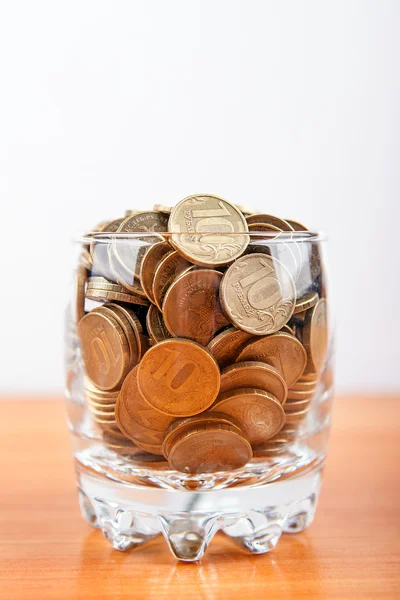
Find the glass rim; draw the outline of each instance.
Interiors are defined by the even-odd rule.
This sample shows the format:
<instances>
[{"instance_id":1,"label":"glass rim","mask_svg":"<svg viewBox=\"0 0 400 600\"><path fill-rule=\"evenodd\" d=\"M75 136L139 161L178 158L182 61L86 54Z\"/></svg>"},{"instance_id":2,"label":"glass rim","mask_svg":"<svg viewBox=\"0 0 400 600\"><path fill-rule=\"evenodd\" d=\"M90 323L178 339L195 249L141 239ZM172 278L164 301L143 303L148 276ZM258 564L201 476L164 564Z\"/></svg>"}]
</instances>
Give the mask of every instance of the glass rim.
<instances>
[{"instance_id":1,"label":"glass rim","mask_svg":"<svg viewBox=\"0 0 400 600\"><path fill-rule=\"evenodd\" d=\"M216 236L220 235L226 237L248 236L250 238L249 243L256 241L260 242L265 241L272 244L278 244L291 242L301 243L327 241L327 234L322 231L315 231L306 230L302 231L284 231L280 232L272 231L225 232L206 231L198 232L183 231L179 232L134 232L130 233L122 232L89 232L75 238L75 242L83 244L100 243L121 243L130 240L137 240L146 241L146 239L159 237L161 241L166 241L170 239L174 236L204 236L211 235Z\"/></svg>"}]
</instances>

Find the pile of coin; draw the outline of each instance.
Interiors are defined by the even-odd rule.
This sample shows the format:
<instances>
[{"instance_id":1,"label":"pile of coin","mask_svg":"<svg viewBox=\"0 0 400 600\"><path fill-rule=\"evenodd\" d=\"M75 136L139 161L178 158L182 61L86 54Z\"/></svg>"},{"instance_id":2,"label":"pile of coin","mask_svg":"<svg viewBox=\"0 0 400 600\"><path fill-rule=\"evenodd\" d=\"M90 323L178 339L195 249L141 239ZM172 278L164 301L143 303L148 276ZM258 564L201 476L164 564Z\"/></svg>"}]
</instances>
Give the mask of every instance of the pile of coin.
<instances>
[{"instance_id":1,"label":"pile of coin","mask_svg":"<svg viewBox=\"0 0 400 600\"><path fill-rule=\"evenodd\" d=\"M328 346L327 305L318 243L300 223L254 212L212 195L194 195L184 199L173 208L157 205L148 212L128 211L124 217L101 223L84 240L76 275L75 317L86 375L85 392L88 407L109 449L134 459L140 454L166 459L171 469L192 474L238 469L255 457L275 457L296 439L298 428L308 414L325 362Z\"/></svg>"}]
</instances>

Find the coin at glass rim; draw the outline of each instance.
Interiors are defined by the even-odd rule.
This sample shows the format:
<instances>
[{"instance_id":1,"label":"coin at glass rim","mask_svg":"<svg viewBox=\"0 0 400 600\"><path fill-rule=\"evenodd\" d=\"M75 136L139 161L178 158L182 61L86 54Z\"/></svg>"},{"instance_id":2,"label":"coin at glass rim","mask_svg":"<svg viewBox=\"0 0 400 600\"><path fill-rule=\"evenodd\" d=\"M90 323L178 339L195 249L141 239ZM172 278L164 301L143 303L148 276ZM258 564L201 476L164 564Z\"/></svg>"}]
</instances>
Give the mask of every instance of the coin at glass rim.
<instances>
[{"instance_id":1,"label":"coin at glass rim","mask_svg":"<svg viewBox=\"0 0 400 600\"><path fill-rule=\"evenodd\" d=\"M264 337L248 343L241 352L237 360L238 362L249 361L258 361L265 362L275 367L282 375L289 389L302 374L306 365L307 359L307 355L305 350L301 343L294 337L289 334L279 332L272 335Z\"/></svg>"},{"instance_id":2,"label":"coin at glass rim","mask_svg":"<svg viewBox=\"0 0 400 600\"><path fill-rule=\"evenodd\" d=\"M225 273L221 282L220 295L221 303L226 315L234 325L243 330L256 335L272 334L285 325L292 315L296 300L296 291L293 279L283 264L268 255L262 254L250 254L239 258Z\"/></svg>"},{"instance_id":3,"label":"coin at glass rim","mask_svg":"<svg viewBox=\"0 0 400 600\"><path fill-rule=\"evenodd\" d=\"M113 317L118 323L123 331L128 342L129 352L129 367L131 368L137 364L139 360L139 350L135 333L131 326L130 322L121 310L120 312L118 305L106 304L91 311L93 313L101 313Z\"/></svg>"},{"instance_id":4,"label":"coin at glass rim","mask_svg":"<svg viewBox=\"0 0 400 600\"><path fill-rule=\"evenodd\" d=\"M191 474L210 473L236 469L244 466L252 458L252 450L250 444L238 427L215 419L203 424L199 424L195 426L188 424L186 429L182 430L176 438L168 453L168 460L170 467L178 471Z\"/></svg>"},{"instance_id":5,"label":"coin at glass rim","mask_svg":"<svg viewBox=\"0 0 400 600\"><path fill-rule=\"evenodd\" d=\"M317 292L312 291L306 294L297 300L294 310L294 315L306 311L314 306L318 301L319 297Z\"/></svg>"},{"instance_id":6,"label":"coin at glass rim","mask_svg":"<svg viewBox=\"0 0 400 600\"><path fill-rule=\"evenodd\" d=\"M150 304L148 300L134 294L128 293L129 292L124 293L112 291L93 289L87 289L86 294L86 298L97 300L114 301L146 306Z\"/></svg>"},{"instance_id":7,"label":"coin at glass rim","mask_svg":"<svg viewBox=\"0 0 400 600\"><path fill-rule=\"evenodd\" d=\"M220 394L233 389L248 388L252 387L263 390L270 393L283 405L286 401L288 390L284 379L278 370L273 367L262 362L252 361L246 361L244 362L238 362L225 368L221 373L221 377Z\"/></svg>"},{"instance_id":8,"label":"coin at glass rim","mask_svg":"<svg viewBox=\"0 0 400 600\"><path fill-rule=\"evenodd\" d=\"M328 349L328 332L327 309L327 302L323 297L309 312L306 317L303 332L303 344L307 351L311 365L318 374L321 370L325 361Z\"/></svg>"},{"instance_id":9,"label":"coin at glass rim","mask_svg":"<svg viewBox=\"0 0 400 600\"><path fill-rule=\"evenodd\" d=\"M232 262L243 253L249 241L247 221L241 212L231 203L217 196L206 194L198 194L187 197L178 203L172 210L168 224L168 231L172 233L171 242L181 254L193 263L202 266L220 266Z\"/></svg>"},{"instance_id":10,"label":"coin at glass rim","mask_svg":"<svg viewBox=\"0 0 400 600\"><path fill-rule=\"evenodd\" d=\"M153 408L145 401L140 392L137 383L137 377L138 365L130 371L125 379L117 400L117 408L122 403L132 421L140 427L153 432L160 432L163 434L166 429L171 423L174 418L159 412ZM139 428L137 436L134 432L136 428L133 426L131 437L140 439L141 430ZM151 438L146 442L151 444Z\"/></svg>"},{"instance_id":11,"label":"coin at glass rim","mask_svg":"<svg viewBox=\"0 0 400 600\"><path fill-rule=\"evenodd\" d=\"M210 269L197 269L186 273L173 282L166 292L162 306L165 325L170 333L177 337L187 337L205 346L211 341L217 331L229 324L222 310L219 299L219 289L222 276L220 272Z\"/></svg>"},{"instance_id":12,"label":"coin at glass rim","mask_svg":"<svg viewBox=\"0 0 400 600\"><path fill-rule=\"evenodd\" d=\"M156 305L152 304L149 308L146 317L146 321L147 329L153 341L156 343L172 337L165 325L162 312L158 308Z\"/></svg>"},{"instance_id":13,"label":"coin at glass rim","mask_svg":"<svg viewBox=\"0 0 400 600\"><path fill-rule=\"evenodd\" d=\"M122 262L116 258L114 246L122 241L119 240L114 240L113 244L108 244L109 263L111 272L114 280L125 289L129 293L134 293L144 298L148 302L149 302L145 293L140 284L138 275L135 279L135 276L133 268L129 268ZM141 258L153 242L148 241L148 246L143 245L136 249L141 251ZM129 242L131 246L133 246L133 242L138 243L140 240L136 238Z\"/></svg>"},{"instance_id":14,"label":"coin at glass rim","mask_svg":"<svg viewBox=\"0 0 400 600\"><path fill-rule=\"evenodd\" d=\"M118 387L129 370L129 345L123 330L113 317L98 313L90 312L82 318L78 326L78 333L81 343L83 358L87 375L96 386L102 390L112 390Z\"/></svg>"},{"instance_id":15,"label":"coin at glass rim","mask_svg":"<svg viewBox=\"0 0 400 600\"><path fill-rule=\"evenodd\" d=\"M272 394L265 391L254 388L243 388L225 392L219 395L216 401L210 410L212 412L219 412L231 416L239 423L242 430L250 442L252 446L262 443L278 433L285 423L285 413L281 404Z\"/></svg>"},{"instance_id":16,"label":"coin at glass rim","mask_svg":"<svg viewBox=\"0 0 400 600\"><path fill-rule=\"evenodd\" d=\"M113 233L117 232L119 227L124 220L124 218L119 218L99 224L95 230L92 231L95 233ZM102 238L101 237L97 238L95 236L90 244L89 249L90 254L93 258L95 248L97 243L101 244Z\"/></svg>"},{"instance_id":17,"label":"coin at glass rim","mask_svg":"<svg viewBox=\"0 0 400 600\"><path fill-rule=\"evenodd\" d=\"M161 204L154 204L153 206L153 210L156 211L166 213L170 213L172 209L172 207Z\"/></svg>"},{"instance_id":18,"label":"coin at glass rim","mask_svg":"<svg viewBox=\"0 0 400 600\"><path fill-rule=\"evenodd\" d=\"M154 408L165 414L177 417L191 416L206 410L213 402L218 394L220 382L220 375L218 365L214 358L205 348L190 340L179 338L174 338L162 341L149 349L140 362L138 372L138 384L140 392L147 402Z\"/></svg>"},{"instance_id":19,"label":"coin at glass rim","mask_svg":"<svg viewBox=\"0 0 400 600\"><path fill-rule=\"evenodd\" d=\"M258 223L262 223L266 225L270 225L278 230L283 231L294 231L294 229L289 223L289 222L284 219L267 214L256 214L246 217L247 224L251 224Z\"/></svg>"},{"instance_id":20,"label":"coin at glass rim","mask_svg":"<svg viewBox=\"0 0 400 600\"><path fill-rule=\"evenodd\" d=\"M168 253L173 250L168 242L158 242L151 246L147 251L143 258L140 269L140 281L143 289L150 301L154 303L155 302L152 290L155 270L162 258Z\"/></svg>"},{"instance_id":21,"label":"coin at glass rim","mask_svg":"<svg viewBox=\"0 0 400 600\"><path fill-rule=\"evenodd\" d=\"M190 263L176 251L171 250L159 262L153 275L153 281L152 290L154 301L158 308L162 311L162 306L163 300L168 289L172 283L176 278L187 270L193 266Z\"/></svg>"},{"instance_id":22,"label":"coin at glass rim","mask_svg":"<svg viewBox=\"0 0 400 600\"><path fill-rule=\"evenodd\" d=\"M236 358L247 343L253 336L246 332L231 326L220 333L211 340L208 345L207 348L217 361L221 369L235 362Z\"/></svg>"},{"instance_id":23,"label":"coin at glass rim","mask_svg":"<svg viewBox=\"0 0 400 600\"><path fill-rule=\"evenodd\" d=\"M75 322L77 325L85 315L84 305L85 297L85 290L87 278L87 270L82 265L78 265L75 275L75 290L74 294L75 298Z\"/></svg>"}]
</instances>

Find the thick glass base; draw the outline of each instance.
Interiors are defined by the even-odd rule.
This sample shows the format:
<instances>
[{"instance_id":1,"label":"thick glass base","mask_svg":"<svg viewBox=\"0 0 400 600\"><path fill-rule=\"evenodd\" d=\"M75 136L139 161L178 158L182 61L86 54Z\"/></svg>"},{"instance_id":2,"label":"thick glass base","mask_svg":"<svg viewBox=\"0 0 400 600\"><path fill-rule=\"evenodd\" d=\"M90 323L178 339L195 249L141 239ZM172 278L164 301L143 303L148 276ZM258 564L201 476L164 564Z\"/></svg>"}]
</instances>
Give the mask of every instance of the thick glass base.
<instances>
[{"instance_id":1,"label":"thick glass base","mask_svg":"<svg viewBox=\"0 0 400 600\"><path fill-rule=\"evenodd\" d=\"M313 520L320 487L322 464L311 465L301 473L268 484L199 491L177 490L123 483L94 472L78 462L77 467L78 487L82 514L89 524L101 529L114 548L123 551L138 546L162 533L172 553L178 560L195 561L202 557L216 532L221 530L250 552L256 554L268 552L276 546L283 532L296 533L306 528Z\"/></svg>"}]
</instances>

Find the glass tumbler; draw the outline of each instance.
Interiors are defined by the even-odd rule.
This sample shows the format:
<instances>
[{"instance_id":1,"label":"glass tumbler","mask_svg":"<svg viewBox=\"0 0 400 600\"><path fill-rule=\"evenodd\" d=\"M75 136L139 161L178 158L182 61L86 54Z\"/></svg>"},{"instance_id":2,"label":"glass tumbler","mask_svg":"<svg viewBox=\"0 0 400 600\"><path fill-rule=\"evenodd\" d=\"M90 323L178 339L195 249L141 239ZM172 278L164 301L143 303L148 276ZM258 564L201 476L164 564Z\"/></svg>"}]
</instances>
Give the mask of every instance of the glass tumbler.
<instances>
[{"instance_id":1,"label":"glass tumbler","mask_svg":"<svg viewBox=\"0 0 400 600\"><path fill-rule=\"evenodd\" d=\"M198 266L180 252L172 233L91 233L79 240L73 295L66 314L66 399L82 516L94 527L100 528L115 549L128 550L162 534L176 559L191 561L200 559L218 529L254 554L273 550L283 533L297 533L313 521L328 444L332 402L332 338L322 235L308 231L283 232L253 231L246 233L247 247L234 262L214 267ZM229 233L214 232L207 237L216 245L230 243Z\"/></svg>"}]
</instances>

